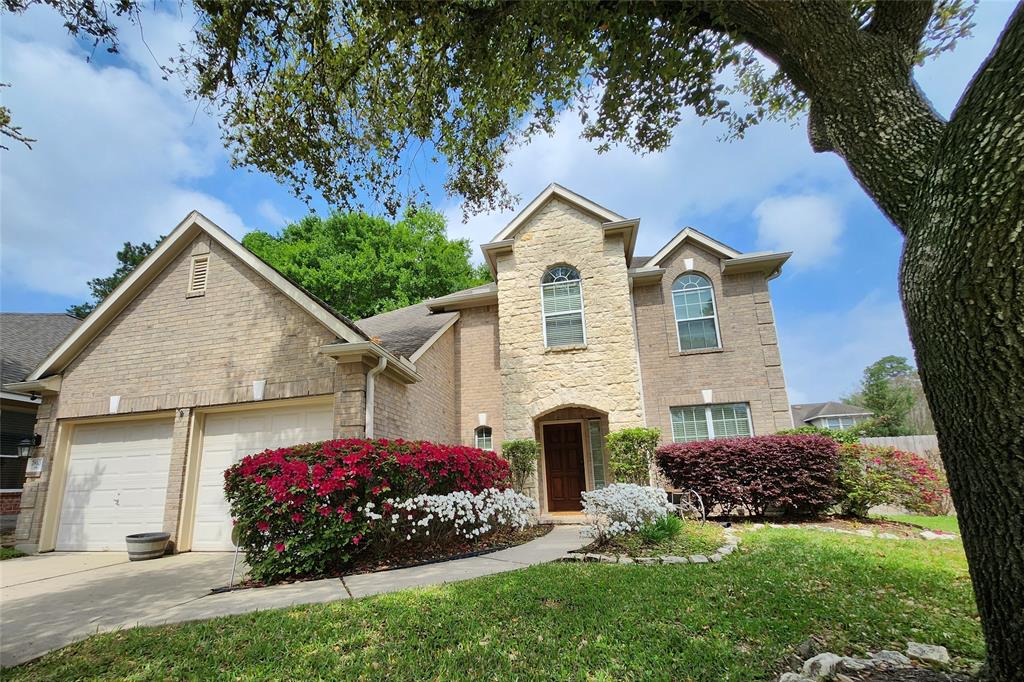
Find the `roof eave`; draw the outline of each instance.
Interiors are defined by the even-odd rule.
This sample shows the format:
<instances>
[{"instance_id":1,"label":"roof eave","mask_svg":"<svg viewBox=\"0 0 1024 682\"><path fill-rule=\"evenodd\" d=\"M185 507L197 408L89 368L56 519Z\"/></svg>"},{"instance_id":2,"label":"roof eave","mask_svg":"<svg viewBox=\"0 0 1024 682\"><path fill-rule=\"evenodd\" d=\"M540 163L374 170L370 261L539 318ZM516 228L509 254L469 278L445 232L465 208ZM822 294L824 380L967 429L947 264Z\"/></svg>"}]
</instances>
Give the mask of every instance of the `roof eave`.
<instances>
[{"instance_id":1,"label":"roof eave","mask_svg":"<svg viewBox=\"0 0 1024 682\"><path fill-rule=\"evenodd\" d=\"M337 359L353 361L367 359L375 361L383 357L389 362L385 372L405 384L420 382L421 378L417 372L414 364L403 358L396 356L372 341L328 344L319 348L320 353Z\"/></svg>"},{"instance_id":2,"label":"roof eave","mask_svg":"<svg viewBox=\"0 0 1024 682\"><path fill-rule=\"evenodd\" d=\"M59 393L62 381L61 375L54 375L45 378L33 380L3 384L3 390L24 395L31 395L35 394L44 395L53 395Z\"/></svg>"},{"instance_id":3,"label":"roof eave","mask_svg":"<svg viewBox=\"0 0 1024 682\"><path fill-rule=\"evenodd\" d=\"M721 266L723 274L741 274L755 272L761 272L769 279L773 279L781 274L782 267L792 254L792 252L771 252L742 256L723 261Z\"/></svg>"}]
</instances>

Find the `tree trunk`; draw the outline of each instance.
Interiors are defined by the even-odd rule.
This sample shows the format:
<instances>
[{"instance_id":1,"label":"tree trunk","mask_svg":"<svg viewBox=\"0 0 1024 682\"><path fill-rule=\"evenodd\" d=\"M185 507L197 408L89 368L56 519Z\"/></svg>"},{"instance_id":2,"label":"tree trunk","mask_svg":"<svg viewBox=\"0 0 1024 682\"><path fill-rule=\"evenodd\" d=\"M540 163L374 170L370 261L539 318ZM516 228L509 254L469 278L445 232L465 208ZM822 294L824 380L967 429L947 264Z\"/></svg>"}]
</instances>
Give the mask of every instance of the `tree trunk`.
<instances>
[{"instance_id":1,"label":"tree trunk","mask_svg":"<svg viewBox=\"0 0 1024 682\"><path fill-rule=\"evenodd\" d=\"M1024 9L1019 6L995 51L974 80L941 138L933 168L919 190L916 214L904 228L907 235L901 269L902 295L924 388L930 405L960 525L988 650L987 674L994 680L1024 680Z\"/></svg>"}]
</instances>

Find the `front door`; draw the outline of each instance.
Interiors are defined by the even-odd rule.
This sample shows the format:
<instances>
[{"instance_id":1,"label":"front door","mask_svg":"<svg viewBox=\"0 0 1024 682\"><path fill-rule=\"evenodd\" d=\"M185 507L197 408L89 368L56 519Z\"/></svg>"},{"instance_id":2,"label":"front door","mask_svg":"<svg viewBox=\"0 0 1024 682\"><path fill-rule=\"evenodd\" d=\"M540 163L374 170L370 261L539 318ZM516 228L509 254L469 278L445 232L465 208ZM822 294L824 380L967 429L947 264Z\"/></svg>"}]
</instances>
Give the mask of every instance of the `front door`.
<instances>
[{"instance_id":1,"label":"front door","mask_svg":"<svg viewBox=\"0 0 1024 682\"><path fill-rule=\"evenodd\" d=\"M565 424L548 424L543 426L543 438L548 501L548 511L580 511L582 507L581 493L585 488L584 459L583 454L582 429L580 423L569 423Z\"/></svg>"}]
</instances>

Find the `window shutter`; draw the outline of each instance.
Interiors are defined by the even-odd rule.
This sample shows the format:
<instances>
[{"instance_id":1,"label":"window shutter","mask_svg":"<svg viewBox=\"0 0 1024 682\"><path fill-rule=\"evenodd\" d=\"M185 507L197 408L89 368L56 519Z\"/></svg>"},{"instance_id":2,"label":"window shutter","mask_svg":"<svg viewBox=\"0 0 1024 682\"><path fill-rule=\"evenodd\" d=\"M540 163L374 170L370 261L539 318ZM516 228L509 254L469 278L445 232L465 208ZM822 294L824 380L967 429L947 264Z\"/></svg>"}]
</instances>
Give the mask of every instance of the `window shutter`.
<instances>
[{"instance_id":1,"label":"window shutter","mask_svg":"<svg viewBox=\"0 0 1024 682\"><path fill-rule=\"evenodd\" d=\"M188 294L193 295L203 294L206 291L207 285L209 265L209 256L203 255L192 258L192 264L188 290Z\"/></svg>"}]
</instances>

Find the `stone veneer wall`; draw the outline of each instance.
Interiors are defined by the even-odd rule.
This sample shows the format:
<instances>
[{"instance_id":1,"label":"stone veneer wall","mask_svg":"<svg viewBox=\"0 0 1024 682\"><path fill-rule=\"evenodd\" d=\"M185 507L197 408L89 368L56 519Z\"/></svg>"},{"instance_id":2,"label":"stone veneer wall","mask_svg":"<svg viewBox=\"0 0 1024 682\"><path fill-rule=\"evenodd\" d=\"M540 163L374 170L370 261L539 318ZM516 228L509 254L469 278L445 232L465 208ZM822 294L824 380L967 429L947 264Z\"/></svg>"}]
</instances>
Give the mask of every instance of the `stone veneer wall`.
<instances>
[{"instance_id":1,"label":"stone veneer wall","mask_svg":"<svg viewBox=\"0 0 1024 682\"><path fill-rule=\"evenodd\" d=\"M643 425L636 354L636 343L631 318L631 299L621 237L605 238L600 221L559 200L551 200L534 214L515 237L514 253L500 256L497 262L498 278L501 384L504 407L504 438L535 438L534 419L561 407L588 406L606 414L610 430ZM585 348L549 349L543 345L540 280L549 267L564 263L575 267L581 274L587 342Z\"/></svg>"},{"instance_id":2,"label":"stone veneer wall","mask_svg":"<svg viewBox=\"0 0 1024 682\"><path fill-rule=\"evenodd\" d=\"M666 271L660 284L635 288L634 295L647 425L661 429L664 442L671 442L670 407L706 404L701 390L712 390L711 403L749 402L754 434L769 434L792 425L767 280L758 273L722 276L719 257L690 242L685 242L663 265ZM712 281L719 320L722 349L679 352L671 292L674 280L686 271L685 259L693 258L693 270Z\"/></svg>"},{"instance_id":3,"label":"stone veneer wall","mask_svg":"<svg viewBox=\"0 0 1024 682\"><path fill-rule=\"evenodd\" d=\"M408 386L382 374L375 377L374 436L378 438L401 438L409 440L427 440L440 443L458 443L456 411L455 354L455 329L449 329L415 362L416 370L423 380Z\"/></svg>"},{"instance_id":4,"label":"stone veneer wall","mask_svg":"<svg viewBox=\"0 0 1024 682\"><path fill-rule=\"evenodd\" d=\"M504 427L499 354L499 342L497 306L491 306L463 309L460 313L460 318L456 325L455 368L457 392L459 442L466 445L475 445L475 430L480 425L480 414L486 414L486 425L492 427L492 440L495 451L499 451L504 437Z\"/></svg>"}]
</instances>

